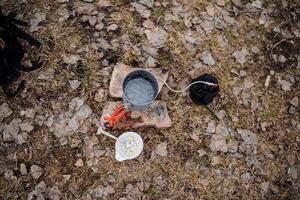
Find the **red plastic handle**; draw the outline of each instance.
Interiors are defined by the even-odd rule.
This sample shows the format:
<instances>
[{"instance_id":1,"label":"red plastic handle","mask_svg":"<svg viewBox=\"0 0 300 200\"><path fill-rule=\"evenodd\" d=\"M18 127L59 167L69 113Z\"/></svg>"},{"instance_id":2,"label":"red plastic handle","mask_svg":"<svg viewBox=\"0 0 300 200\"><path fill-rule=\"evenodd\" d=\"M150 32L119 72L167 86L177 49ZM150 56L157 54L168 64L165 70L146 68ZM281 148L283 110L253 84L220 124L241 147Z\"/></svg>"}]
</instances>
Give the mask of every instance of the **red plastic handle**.
<instances>
[{"instance_id":1,"label":"red plastic handle","mask_svg":"<svg viewBox=\"0 0 300 200\"><path fill-rule=\"evenodd\" d=\"M126 111L123 105L121 103L120 106L119 104L113 112L111 116L104 117L104 121L105 120L109 122L108 127L113 127L115 122L116 122L126 114Z\"/></svg>"}]
</instances>

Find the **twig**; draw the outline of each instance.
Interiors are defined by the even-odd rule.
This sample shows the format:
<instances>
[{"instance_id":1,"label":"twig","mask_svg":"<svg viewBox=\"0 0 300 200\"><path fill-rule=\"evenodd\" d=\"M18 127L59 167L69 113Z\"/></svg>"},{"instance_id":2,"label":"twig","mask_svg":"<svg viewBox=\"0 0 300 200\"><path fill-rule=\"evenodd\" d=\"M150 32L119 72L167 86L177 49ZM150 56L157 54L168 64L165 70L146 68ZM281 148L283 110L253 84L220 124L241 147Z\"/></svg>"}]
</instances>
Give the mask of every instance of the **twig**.
<instances>
[{"instance_id":1,"label":"twig","mask_svg":"<svg viewBox=\"0 0 300 200\"><path fill-rule=\"evenodd\" d=\"M183 125L190 130L202 135L212 136L210 135L212 134L206 133L195 131L195 129L194 129L186 123L184 122L183 121Z\"/></svg>"},{"instance_id":2,"label":"twig","mask_svg":"<svg viewBox=\"0 0 300 200\"><path fill-rule=\"evenodd\" d=\"M295 38L293 37L288 37L290 38L285 38L276 43L272 48L270 53L269 56L271 59L272 57L271 58L274 48L275 48L283 42L289 39Z\"/></svg>"},{"instance_id":3,"label":"twig","mask_svg":"<svg viewBox=\"0 0 300 200\"><path fill-rule=\"evenodd\" d=\"M232 10L228 10L228 12L233 12L239 14L247 14L251 13L250 14L255 13L259 13L262 11L260 10L251 10L253 11L249 10L240 11L238 10L236 11Z\"/></svg>"}]
</instances>

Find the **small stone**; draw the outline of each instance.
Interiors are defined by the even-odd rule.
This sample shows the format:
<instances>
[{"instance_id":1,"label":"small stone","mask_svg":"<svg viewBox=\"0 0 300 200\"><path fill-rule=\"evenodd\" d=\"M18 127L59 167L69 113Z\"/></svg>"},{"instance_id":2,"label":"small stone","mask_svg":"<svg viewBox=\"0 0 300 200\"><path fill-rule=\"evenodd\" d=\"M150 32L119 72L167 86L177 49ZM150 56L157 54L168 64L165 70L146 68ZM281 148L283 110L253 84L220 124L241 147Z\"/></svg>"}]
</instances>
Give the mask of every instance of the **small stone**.
<instances>
[{"instance_id":1,"label":"small stone","mask_svg":"<svg viewBox=\"0 0 300 200\"><path fill-rule=\"evenodd\" d=\"M261 0L254 0L256 1L252 2L252 4L255 8L262 9L263 3L263 1Z\"/></svg>"},{"instance_id":2,"label":"small stone","mask_svg":"<svg viewBox=\"0 0 300 200\"><path fill-rule=\"evenodd\" d=\"M83 124L86 119L89 118L92 113L92 111L90 107L86 104L85 104L79 108L79 109L73 116L68 123L68 125L73 131L77 131L79 127Z\"/></svg>"},{"instance_id":3,"label":"small stone","mask_svg":"<svg viewBox=\"0 0 300 200\"><path fill-rule=\"evenodd\" d=\"M217 156L213 156L211 160L211 163L209 163L213 166L216 166L222 164L222 160L218 157Z\"/></svg>"},{"instance_id":4,"label":"small stone","mask_svg":"<svg viewBox=\"0 0 300 200\"><path fill-rule=\"evenodd\" d=\"M292 105L290 105L288 109L289 114L295 114L296 112L296 108Z\"/></svg>"},{"instance_id":5,"label":"small stone","mask_svg":"<svg viewBox=\"0 0 300 200\"><path fill-rule=\"evenodd\" d=\"M229 132L227 126L226 126L223 124L218 124L216 128L216 134L219 135L224 136L225 137L229 135Z\"/></svg>"},{"instance_id":6,"label":"small stone","mask_svg":"<svg viewBox=\"0 0 300 200\"><path fill-rule=\"evenodd\" d=\"M247 74L248 73L244 70L240 70L240 75L241 77L245 77Z\"/></svg>"},{"instance_id":7,"label":"small stone","mask_svg":"<svg viewBox=\"0 0 300 200\"><path fill-rule=\"evenodd\" d=\"M38 26L40 22L44 21L46 20L46 16L45 13L38 12L34 14L34 18L30 20L30 24L31 24L30 28L30 32L34 32L40 29L40 27Z\"/></svg>"},{"instance_id":8,"label":"small stone","mask_svg":"<svg viewBox=\"0 0 300 200\"><path fill-rule=\"evenodd\" d=\"M94 99L95 101L100 103L104 101L106 99L104 99L106 95L106 93L104 89L103 88L99 88L101 89L98 89L95 95Z\"/></svg>"},{"instance_id":9,"label":"small stone","mask_svg":"<svg viewBox=\"0 0 300 200\"><path fill-rule=\"evenodd\" d=\"M295 163L295 156L293 155L288 155L287 158L286 158L290 166L293 166Z\"/></svg>"},{"instance_id":10,"label":"small stone","mask_svg":"<svg viewBox=\"0 0 300 200\"><path fill-rule=\"evenodd\" d=\"M225 0L217 0L216 2L218 6L225 6L226 3Z\"/></svg>"},{"instance_id":11,"label":"small stone","mask_svg":"<svg viewBox=\"0 0 300 200\"><path fill-rule=\"evenodd\" d=\"M35 108L28 108L30 109L22 110L20 113L21 116L26 116L28 118L33 119L34 118L37 111L37 109Z\"/></svg>"},{"instance_id":12,"label":"small stone","mask_svg":"<svg viewBox=\"0 0 300 200\"><path fill-rule=\"evenodd\" d=\"M78 159L75 164L76 167L82 167L84 164L82 159Z\"/></svg>"},{"instance_id":13,"label":"small stone","mask_svg":"<svg viewBox=\"0 0 300 200\"><path fill-rule=\"evenodd\" d=\"M147 60L147 63L146 64L148 68L152 68L156 66L156 60L151 56L149 56Z\"/></svg>"},{"instance_id":14,"label":"small stone","mask_svg":"<svg viewBox=\"0 0 300 200\"><path fill-rule=\"evenodd\" d=\"M261 50L257 48L259 47L254 46L252 47L251 47L250 51L255 54L258 54L260 51Z\"/></svg>"},{"instance_id":15,"label":"small stone","mask_svg":"<svg viewBox=\"0 0 300 200\"><path fill-rule=\"evenodd\" d=\"M291 91L291 86L293 85L289 82L281 79L278 81L282 88L282 90L287 91Z\"/></svg>"},{"instance_id":16,"label":"small stone","mask_svg":"<svg viewBox=\"0 0 300 200\"><path fill-rule=\"evenodd\" d=\"M299 103L298 97L296 96L291 100L288 102L295 107L298 107Z\"/></svg>"},{"instance_id":17,"label":"small stone","mask_svg":"<svg viewBox=\"0 0 300 200\"><path fill-rule=\"evenodd\" d=\"M100 31L104 28L104 24L102 23L98 23L97 25L96 23L95 29L99 31Z\"/></svg>"},{"instance_id":18,"label":"small stone","mask_svg":"<svg viewBox=\"0 0 300 200\"><path fill-rule=\"evenodd\" d=\"M298 172L296 167L293 166L289 168L288 171L288 176L291 177L291 178L296 180L298 176Z\"/></svg>"},{"instance_id":19,"label":"small stone","mask_svg":"<svg viewBox=\"0 0 300 200\"><path fill-rule=\"evenodd\" d=\"M279 186L273 183L270 184L270 189L274 194L278 194L279 192Z\"/></svg>"},{"instance_id":20,"label":"small stone","mask_svg":"<svg viewBox=\"0 0 300 200\"><path fill-rule=\"evenodd\" d=\"M139 4L140 3L150 8L153 8L154 2L154 0L139 0Z\"/></svg>"},{"instance_id":21,"label":"small stone","mask_svg":"<svg viewBox=\"0 0 300 200\"><path fill-rule=\"evenodd\" d=\"M44 181L41 181L35 188L35 190L40 191L38 192L45 193L46 192L47 186Z\"/></svg>"},{"instance_id":22,"label":"small stone","mask_svg":"<svg viewBox=\"0 0 300 200\"><path fill-rule=\"evenodd\" d=\"M62 195L62 194L57 186L53 186L49 191L48 194L48 198L51 200L60 200Z\"/></svg>"},{"instance_id":23,"label":"small stone","mask_svg":"<svg viewBox=\"0 0 300 200\"><path fill-rule=\"evenodd\" d=\"M263 194L267 194L269 192L269 188L270 184L269 182L265 182L261 183L260 187L261 185L261 193Z\"/></svg>"},{"instance_id":24,"label":"small stone","mask_svg":"<svg viewBox=\"0 0 300 200\"><path fill-rule=\"evenodd\" d=\"M260 126L262 131L264 132L268 129L267 128L271 126L273 124L270 122L261 122Z\"/></svg>"},{"instance_id":25,"label":"small stone","mask_svg":"<svg viewBox=\"0 0 300 200\"><path fill-rule=\"evenodd\" d=\"M241 51L236 50L233 54L232 54L235 59L241 64L243 65L246 61L246 59L245 54Z\"/></svg>"},{"instance_id":26,"label":"small stone","mask_svg":"<svg viewBox=\"0 0 300 200\"><path fill-rule=\"evenodd\" d=\"M241 176L241 180L243 183L247 183L251 180L251 176L250 173L247 172L247 173L242 174Z\"/></svg>"},{"instance_id":27,"label":"small stone","mask_svg":"<svg viewBox=\"0 0 300 200\"><path fill-rule=\"evenodd\" d=\"M42 177L42 168L36 165L32 165L30 171L31 175L34 179L38 179L41 175Z\"/></svg>"},{"instance_id":28,"label":"small stone","mask_svg":"<svg viewBox=\"0 0 300 200\"><path fill-rule=\"evenodd\" d=\"M235 97L236 97L241 93L243 89L240 87L237 86L233 87L232 91Z\"/></svg>"},{"instance_id":29,"label":"small stone","mask_svg":"<svg viewBox=\"0 0 300 200\"><path fill-rule=\"evenodd\" d=\"M48 69L40 74L38 77L38 79L43 80L48 80L54 78L55 70L51 68L49 69Z\"/></svg>"},{"instance_id":30,"label":"small stone","mask_svg":"<svg viewBox=\"0 0 300 200\"><path fill-rule=\"evenodd\" d=\"M204 8L206 9L208 15L213 16L215 15L215 9L213 5L211 4L210 4Z\"/></svg>"},{"instance_id":31,"label":"small stone","mask_svg":"<svg viewBox=\"0 0 300 200\"><path fill-rule=\"evenodd\" d=\"M206 130L207 133L215 133L216 129L215 122L209 122L208 126Z\"/></svg>"},{"instance_id":32,"label":"small stone","mask_svg":"<svg viewBox=\"0 0 300 200\"><path fill-rule=\"evenodd\" d=\"M217 135L212 135L212 139L210 144L209 146L212 152L213 151L220 151L225 153L229 150L228 149L225 138L223 136Z\"/></svg>"},{"instance_id":33,"label":"small stone","mask_svg":"<svg viewBox=\"0 0 300 200\"><path fill-rule=\"evenodd\" d=\"M12 111L9 107L7 103L4 103L0 105L0 122L2 122L4 118L5 118L9 117L12 113Z\"/></svg>"},{"instance_id":34,"label":"small stone","mask_svg":"<svg viewBox=\"0 0 300 200\"><path fill-rule=\"evenodd\" d=\"M14 176L14 174L13 170L9 170L11 169L7 170L6 170L4 174L4 178L7 180L12 181L17 180L17 178L18 177Z\"/></svg>"},{"instance_id":35,"label":"small stone","mask_svg":"<svg viewBox=\"0 0 300 200\"><path fill-rule=\"evenodd\" d=\"M78 55L63 55L63 59L64 63L72 65L78 64L76 63L80 60L80 56Z\"/></svg>"},{"instance_id":36,"label":"small stone","mask_svg":"<svg viewBox=\"0 0 300 200\"><path fill-rule=\"evenodd\" d=\"M219 110L216 114L216 115L218 118L218 119L222 121L222 119L223 121L226 115L226 111L224 110Z\"/></svg>"},{"instance_id":37,"label":"small stone","mask_svg":"<svg viewBox=\"0 0 300 200\"><path fill-rule=\"evenodd\" d=\"M228 41L224 36L220 35L218 35L217 38L217 42L219 47L224 48L226 45L227 47Z\"/></svg>"},{"instance_id":38,"label":"small stone","mask_svg":"<svg viewBox=\"0 0 300 200\"><path fill-rule=\"evenodd\" d=\"M284 55L280 55L278 58L278 61L282 63L285 63L287 60Z\"/></svg>"},{"instance_id":39,"label":"small stone","mask_svg":"<svg viewBox=\"0 0 300 200\"><path fill-rule=\"evenodd\" d=\"M81 82L77 80L70 80L69 82L72 89L73 90L75 90L80 86Z\"/></svg>"},{"instance_id":40,"label":"small stone","mask_svg":"<svg viewBox=\"0 0 300 200\"><path fill-rule=\"evenodd\" d=\"M115 193L115 189L110 185L109 185L105 187L103 192L103 196L108 196Z\"/></svg>"},{"instance_id":41,"label":"small stone","mask_svg":"<svg viewBox=\"0 0 300 200\"><path fill-rule=\"evenodd\" d=\"M154 29L155 27L155 25L151 20L147 19L147 20L143 22L143 27L147 28L148 29Z\"/></svg>"},{"instance_id":42,"label":"small stone","mask_svg":"<svg viewBox=\"0 0 300 200\"><path fill-rule=\"evenodd\" d=\"M91 16L91 18L90 16L88 20L90 25L93 26L97 23L97 19L98 20L96 16Z\"/></svg>"},{"instance_id":43,"label":"small stone","mask_svg":"<svg viewBox=\"0 0 300 200\"><path fill-rule=\"evenodd\" d=\"M164 45L167 41L168 35L166 31L164 29L160 28L156 28L152 30L145 30L145 35L146 33L147 38L152 46L157 47L163 47Z\"/></svg>"},{"instance_id":44,"label":"small stone","mask_svg":"<svg viewBox=\"0 0 300 200\"><path fill-rule=\"evenodd\" d=\"M244 79L244 83L243 86L245 90L252 88L254 85L254 84L249 78L245 78L247 79Z\"/></svg>"},{"instance_id":45,"label":"small stone","mask_svg":"<svg viewBox=\"0 0 300 200\"><path fill-rule=\"evenodd\" d=\"M144 18L148 18L152 15L151 14L150 10L147 9L147 7L139 3L133 2L129 4L133 7L134 7L137 12Z\"/></svg>"},{"instance_id":46,"label":"small stone","mask_svg":"<svg viewBox=\"0 0 300 200\"><path fill-rule=\"evenodd\" d=\"M32 123L26 122L23 123L19 124L21 131L24 131L29 133L30 132L35 128L30 124Z\"/></svg>"},{"instance_id":47,"label":"small stone","mask_svg":"<svg viewBox=\"0 0 300 200\"><path fill-rule=\"evenodd\" d=\"M57 0L58 3L64 3L69 2L69 0Z\"/></svg>"},{"instance_id":48,"label":"small stone","mask_svg":"<svg viewBox=\"0 0 300 200\"><path fill-rule=\"evenodd\" d=\"M107 31L114 31L118 29L118 25L116 24L111 24L111 25L107 27Z\"/></svg>"},{"instance_id":49,"label":"small stone","mask_svg":"<svg viewBox=\"0 0 300 200\"><path fill-rule=\"evenodd\" d=\"M257 139L256 135L252 132L248 130L244 129L239 129L237 130L239 134L240 134L242 139L245 143L245 144L250 145L256 145L257 143Z\"/></svg>"},{"instance_id":50,"label":"small stone","mask_svg":"<svg viewBox=\"0 0 300 200\"><path fill-rule=\"evenodd\" d=\"M201 55L201 60L202 60L204 64L211 65L215 65L215 62L210 52L208 51L204 51Z\"/></svg>"},{"instance_id":51,"label":"small stone","mask_svg":"<svg viewBox=\"0 0 300 200\"><path fill-rule=\"evenodd\" d=\"M64 181L67 182L70 180L71 176L72 175L66 174L68 175L63 175Z\"/></svg>"},{"instance_id":52,"label":"small stone","mask_svg":"<svg viewBox=\"0 0 300 200\"><path fill-rule=\"evenodd\" d=\"M241 7L243 5L241 0L232 0L233 4L238 7Z\"/></svg>"},{"instance_id":53,"label":"small stone","mask_svg":"<svg viewBox=\"0 0 300 200\"><path fill-rule=\"evenodd\" d=\"M18 136L19 130L19 125L17 120L15 118L9 125L5 124L4 127L3 131L2 132L3 140L8 142L9 141L16 141Z\"/></svg>"},{"instance_id":54,"label":"small stone","mask_svg":"<svg viewBox=\"0 0 300 200\"><path fill-rule=\"evenodd\" d=\"M22 175L28 174L27 173L27 169L25 164L23 163L20 164L20 169L19 170Z\"/></svg>"},{"instance_id":55,"label":"small stone","mask_svg":"<svg viewBox=\"0 0 300 200\"><path fill-rule=\"evenodd\" d=\"M167 148L167 143L165 142L158 144L156 148L156 154L157 154L163 157L167 156L168 153Z\"/></svg>"},{"instance_id":56,"label":"small stone","mask_svg":"<svg viewBox=\"0 0 300 200\"><path fill-rule=\"evenodd\" d=\"M200 157L207 155L206 151L202 149L201 149L197 151Z\"/></svg>"},{"instance_id":57,"label":"small stone","mask_svg":"<svg viewBox=\"0 0 300 200\"><path fill-rule=\"evenodd\" d=\"M230 139L227 144L228 150L228 151L232 153L236 153L238 149L238 142Z\"/></svg>"}]
</instances>

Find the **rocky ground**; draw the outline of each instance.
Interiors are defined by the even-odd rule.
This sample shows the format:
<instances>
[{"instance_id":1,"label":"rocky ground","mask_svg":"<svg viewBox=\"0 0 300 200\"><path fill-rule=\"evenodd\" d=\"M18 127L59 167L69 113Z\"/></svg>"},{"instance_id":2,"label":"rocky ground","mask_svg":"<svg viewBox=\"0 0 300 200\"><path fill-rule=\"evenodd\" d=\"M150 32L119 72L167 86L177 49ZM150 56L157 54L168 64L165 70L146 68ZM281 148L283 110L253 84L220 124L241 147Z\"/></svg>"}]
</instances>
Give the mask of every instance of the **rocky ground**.
<instances>
[{"instance_id":1,"label":"rocky ground","mask_svg":"<svg viewBox=\"0 0 300 200\"><path fill-rule=\"evenodd\" d=\"M19 78L27 81L26 89L14 99L7 99L1 89L0 100L0 197L4 199L158 199L299 199L300 185L300 124L299 120L300 68L300 2L296 0L165 0L158 1L150 0L130 1L126 0L2 0L0 4L4 12L17 11L19 19L31 23L27 30L44 44L42 49L27 47L28 53L24 61L29 66L29 60L39 59L43 60L43 68L35 72L24 74ZM143 128L135 130L144 138L144 151L137 159L119 163L114 158L114 141L108 138L95 135L104 104L109 100L108 87L112 70L116 63L122 63L136 67L166 68L171 73L167 83L176 88L184 88L192 79L203 73L212 73L219 79L221 90L220 94L209 107L218 115L219 121L205 109L192 103L187 94L174 95L164 87L158 98L166 101L173 124L171 128L162 130ZM123 131L113 131L116 136Z\"/></svg>"}]
</instances>

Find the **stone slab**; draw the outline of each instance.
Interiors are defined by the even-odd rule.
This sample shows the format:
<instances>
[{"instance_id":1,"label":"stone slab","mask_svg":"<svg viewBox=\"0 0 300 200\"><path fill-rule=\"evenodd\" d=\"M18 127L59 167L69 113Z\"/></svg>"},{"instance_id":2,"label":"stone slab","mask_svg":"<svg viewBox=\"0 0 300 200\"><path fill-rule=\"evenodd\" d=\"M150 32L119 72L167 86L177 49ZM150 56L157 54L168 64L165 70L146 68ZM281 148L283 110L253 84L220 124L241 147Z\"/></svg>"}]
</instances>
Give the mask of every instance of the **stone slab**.
<instances>
[{"instance_id":1,"label":"stone slab","mask_svg":"<svg viewBox=\"0 0 300 200\"><path fill-rule=\"evenodd\" d=\"M111 79L109 89L110 96L116 98L122 98L122 84L125 77L128 74L132 71L136 69L124 64L117 64L114 68ZM163 80L166 81L168 77L169 73L167 70L163 69L149 68L148 70L156 76L157 76ZM158 81L159 91L159 93L162 87L163 87L163 83L162 81Z\"/></svg>"},{"instance_id":2,"label":"stone slab","mask_svg":"<svg viewBox=\"0 0 300 200\"><path fill-rule=\"evenodd\" d=\"M168 114L166 103L162 101L158 100L155 100L147 110L139 112L136 111L127 113L126 116L121 119L115 125L112 129L119 129L132 128L145 127L166 128L170 127L172 124L171 120ZM117 106L118 105L122 103L122 101L117 101L119 102L108 102L105 106L103 110L100 123L103 128L106 128L105 123L104 117L109 116L110 116L113 111Z\"/></svg>"}]
</instances>

